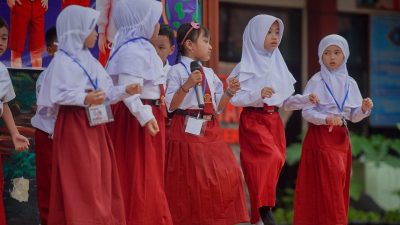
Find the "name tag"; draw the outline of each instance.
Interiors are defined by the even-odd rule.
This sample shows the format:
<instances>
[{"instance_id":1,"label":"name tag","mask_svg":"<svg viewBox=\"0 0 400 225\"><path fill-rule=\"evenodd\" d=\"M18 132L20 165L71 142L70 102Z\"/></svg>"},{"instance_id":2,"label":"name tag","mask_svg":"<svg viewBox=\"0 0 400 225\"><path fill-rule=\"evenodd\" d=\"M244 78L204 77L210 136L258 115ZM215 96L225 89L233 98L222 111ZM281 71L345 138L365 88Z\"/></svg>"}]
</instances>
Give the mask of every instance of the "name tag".
<instances>
[{"instance_id":1,"label":"name tag","mask_svg":"<svg viewBox=\"0 0 400 225\"><path fill-rule=\"evenodd\" d=\"M185 128L185 132L191 134L198 136L203 136L204 134L204 132L207 122L206 120L197 118L196 117L186 116L185 122L186 126Z\"/></svg>"},{"instance_id":2,"label":"name tag","mask_svg":"<svg viewBox=\"0 0 400 225\"><path fill-rule=\"evenodd\" d=\"M94 126L114 121L110 105L103 104L101 105L96 105L88 107L86 109L87 114L89 123L90 126Z\"/></svg>"}]
</instances>

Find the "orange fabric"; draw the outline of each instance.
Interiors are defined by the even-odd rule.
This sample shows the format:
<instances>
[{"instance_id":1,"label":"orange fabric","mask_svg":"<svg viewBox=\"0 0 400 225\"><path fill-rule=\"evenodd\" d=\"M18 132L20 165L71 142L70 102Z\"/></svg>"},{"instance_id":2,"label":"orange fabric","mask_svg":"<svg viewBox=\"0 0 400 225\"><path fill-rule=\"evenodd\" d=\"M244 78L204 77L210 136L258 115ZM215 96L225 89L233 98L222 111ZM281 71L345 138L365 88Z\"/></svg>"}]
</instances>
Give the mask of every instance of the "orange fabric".
<instances>
[{"instance_id":1,"label":"orange fabric","mask_svg":"<svg viewBox=\"0 0 400 225\"><path fill-rule=\"evenodd\" d=\"M244 109L241 114L239 129L239 136L241 163L243 171L249 192L251 207L251 222L255 223L260 219L259 208L263 206L267 206L274 207L276 198L276 188L280 173L285 161L286 153L286 144L284 127L278 112L269 113L262 111L252 111Z\"/></svg>"},{"instance_id":2,"label":"orange fabric","mask_svg":"<svg viewBox=\"0 0 400 225\"><path fill-rule=\"evenodd\" d=\"M331 133L329 127L324 125L318 126L310 124L309 128L304 141L302 151L298 172L295 195L294 212L294 225L348 225L349 192L350 178L352 159L351 149L348 131L346 127L334 127Z\"/></svg>"},{"instance_id":3,"label":"orange fabric","mask_svg":"<svg viewBox=\"0 0 400 225\"><path fill-rule=\"evenodd\" d=\"M84 107L70 106L60 106L55 126L53 144L53 153L50 202L50 207L48 219L48 225L86 225L90 224L103 225L126 225L125 220L121 190L119 183L117 167L113 147L108 133L105 124L90 127Z\"/></svg>"},{"instance_id":4,"label":"orange fabric","mask_svg":"<svg viewBox=\"0 0 400 225\"><path fill-rule=\"evenodd\" d=\"M204 136L195 136L184 132L185 124L185 116L179 114L175 114L172 119L167 147L166 178L166 183L165 188L174 225L229 225L249 221L245 200L244 185L240 168L230 148L223 140L223 134L218 122L215 117L210 121L208 121Z\"/></svg>"},{"instance_id":5,"label":"orange fabric","mask_svg":"<svg viewBox=\"0 0 400 225\"><path fill-rule=\"evenodd\" d=\"M154 137L149 134L145 127L141 127L137 119L131 113L124 103L122 102L113 105L113 111L115 122L108 124L108 129L115 148L118 169L125 207L127 225L173 225L164 190L165 145L165 119L162 114L160 107L152 106L152 110L161 131Z\"/></svg>"}]
</instances>

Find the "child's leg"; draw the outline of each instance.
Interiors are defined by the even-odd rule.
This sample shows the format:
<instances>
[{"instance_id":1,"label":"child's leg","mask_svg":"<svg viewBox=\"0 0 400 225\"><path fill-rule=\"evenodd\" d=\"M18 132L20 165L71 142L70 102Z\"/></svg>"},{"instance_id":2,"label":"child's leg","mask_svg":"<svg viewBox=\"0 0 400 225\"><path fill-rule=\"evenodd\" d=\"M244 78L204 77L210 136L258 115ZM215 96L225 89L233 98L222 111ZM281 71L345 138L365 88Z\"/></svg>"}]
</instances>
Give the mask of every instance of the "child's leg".
<instances>
[{"instance_id":1,"label":"child's leg","mask_svg":"<svg viewBox=\"0 0 400 225\"><path fill-rule=\"evenodd\" d=\"M15 6L11 9L10 22L10 28L9 47L11 50L11 66L17 68L22 67L22 63L21 56L24 49L25 42L29 23L30 19L30 3L24 1L22 5L15 4Z\"/></svg>"},{"instance_id":2,"label":"child's leg","mask_svg":"<svg viewBox=\"0 0 400 225\"><path fill-rule=\"evenodd\" d=\"M44 12L42 6L40 5L40 1L37 1L33 4L35 4L35 8L38 12L39 13L33 15L29 28L29 47L32 67L42 67L42 53L45 49L44 30Z\"/></svg>"},{"instance_id":3,"label":"child's leg","mask_svg":"<svg viewBox=\"0 0 400 225\"><path fill-rule=\"evenodd\" d=\"M262 206L264 207L260 207L259 210L261 218L264 224L265 225L276 225L276 223L273 217L271 209L273 208L269 206Z\"/></svg>"},{"instance_id":4,"label":"child's leg","mask_svg":"<svg viewBox=\"0 0 400 225\"><path fill-rule=\"evenodd\" d=\"M11 53L11 67L16 68L21 68L22 66L22 61L21 57L22 53L15 51L12 50Z\"/></svg>"}]
</instances>

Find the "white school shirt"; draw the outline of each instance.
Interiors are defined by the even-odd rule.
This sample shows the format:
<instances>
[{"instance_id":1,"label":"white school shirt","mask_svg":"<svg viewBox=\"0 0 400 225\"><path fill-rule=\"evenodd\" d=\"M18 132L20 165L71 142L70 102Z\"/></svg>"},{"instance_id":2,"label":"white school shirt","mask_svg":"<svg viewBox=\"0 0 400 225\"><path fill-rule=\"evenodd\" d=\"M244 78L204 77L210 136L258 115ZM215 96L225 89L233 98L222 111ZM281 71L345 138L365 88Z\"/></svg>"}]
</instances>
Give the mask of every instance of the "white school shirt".
<instances>
[{"instance_id":1,"label":"white school shirt","mask_svg":"<svg viewBox=\"0 0 400 225\"><path fill-rule=\"evenodd\" d=\"M104 33L107 35L106 37L108 41L113 42L116 34L117 30L114 24L113 17L112 19L113 12L113 8L118 0L96 0L96 10L100 11L100 15L98 21L98 33Z\"/></svg>"},{"instance_id":2,"label":"white school shirt","mask_svg":"<svg viewBox=\"0 0 400 225\"><path fill-rule=\"evenodd\" d=\"M187 80L191 74L190 69L190 64L193 60L190 58L182 56L180 61L186 66L183 66L180 62L170 68L168 75L168 87L167 87L165 100L169 111L170 106L172 99L174 95ZM221 81L211 68L203 67L204 72L207 80L207 85L209 86L212 98L212 100L215 112L217 112L217 107L224 93L223 86ZM189 91L178 108L183 110L190 109L199 109L196 94L194 88L190 88Z\"/></svg>"},{"instance_id":3,"label":"white school shirt","mask_svg":"<svg viewBox=\"0 0 400 225\"><path fill-rule=\"evenodd\" d=\"M128 71L118 74L114 74L108 70L110 74L113 78L114 84L123 85L134 83L140 83L143 87L141 93L124 99L124 103L130 111L136 118L143 127L150 120L155 118L152 112L151 106L142 104L141 99L149 99L153 100L160 99L160 91L159 84L166 84L166 76L162 74L155 79L157 80L151 80L147 79L147 75L151 74L143 74L144 72ZM162 69L163 65L161 60L158 56L154 47L147 48L146 52L142 52L138 51L137 45L144 44L148 44L148 41L144 40L139 40L134 42L129 43L124 46L118 51L116 55L116 59L122 59L129 63L146 63L147 61L143 57L153 57L154 62ZM141 65L144 69L147 66ZM132 60L132 62L128 62L127 60Z\"/></svg>"},{"instance_id":4,"label":"white school shirt","mask_svg":"<svg viewBox=\"0 0 400 225\"><path fill-rule=\"evenodd\" d=\"M53 108L41 106L37 106L36 112L34 116L32 117L31 122L32 126L45 132L49 134L53 134L56 118L57 112ZM36 84L36 97L38 98L41 86L43 82L45 76L45 72L42 72L39 76L37 81Z\"/></svg>"},{"instance_id":5,"label":"white school shirt","mask_svg":"<svg viewBox=\"0 0 400 225\"><path fill-rule=\"evenodd\" d=\"M48 68L46 73L43 79L43 83L40 89L37 106L44 106L49 107L58 111L59 105L72 105L85 107L84 101L87 94L86 90L93 90L94 88L89 79L85 74L81 67L76 63L72 59L62 52L58 51ZM112 104L117 102L129 96L125 93L126 85L114 86L111 78L102 67L98 61L92 57L88 56L89 64L83 65L86 70L87 70L93 81L97 79L98 81L98 90L105 92L106 98L105 103ZM68 73L64 72L59 73L59 70L68 71Z\"/></svg>"},{"instance_id":6,"label":"white school shirt","mask_svg":"<svg viewBox=\"0 0 400 225\"><path fill-rule=\"evenodd\" d=\"M316 105L313 107L308 107L302 110L302 116L306 121L316 125L326 125L326 120L327 116L331 115L342 116L346 119L354 123L358 122L365 118L369 116L371 112L371 110L364 113L362 111L361 105L356 107L345 105L343 112L341 113L332 97L331 98L327 89L325 93L317 93L325 95L320 97L323 99L331 99L330 103L321 101L320 104ZM316 87L315 83L320 83L320 85L324 85L321 77L319 74L315 74L308 82L304 92L309 93L315 91L309 88L312 87ZM348 95L355 95L359 93L351 93L351 91L355 91L359 92L357 84L353 78L349 77L349 82L350 82L357 87L357 90L354 88L349 90Z\"/></svg>"},{"instance_id":7,"label":"white school shirt","mask_svg":"<svg viewBox=\"0 0 400 225\"><path fill-rule=\"evenodd\" d=\"M3 112L3 103L6 103L10 101L15 98L16 95L15 94L10 77L7 69L4 64L0 62L0 116L2 116Z\"/></svg>"},{"instance_id":8,"label":"white school shirt","mask_svg":"<svg viewBox=\"0 0 400 225\"><path fill-rule=\"evenodd\" d=\"M241 89L231 98L231 102L234 106L241 107L263 107L266 101L261 98L261 92L262 88L266 87L263 77L252 76L252 78L245 80L240 83ZM278 107L282 107L285 111L298 110L304 107L312 105L310 101L308 95L303 95L297 94L289 97L280 104L276 105Z\"/></svg>"}]
</instances>

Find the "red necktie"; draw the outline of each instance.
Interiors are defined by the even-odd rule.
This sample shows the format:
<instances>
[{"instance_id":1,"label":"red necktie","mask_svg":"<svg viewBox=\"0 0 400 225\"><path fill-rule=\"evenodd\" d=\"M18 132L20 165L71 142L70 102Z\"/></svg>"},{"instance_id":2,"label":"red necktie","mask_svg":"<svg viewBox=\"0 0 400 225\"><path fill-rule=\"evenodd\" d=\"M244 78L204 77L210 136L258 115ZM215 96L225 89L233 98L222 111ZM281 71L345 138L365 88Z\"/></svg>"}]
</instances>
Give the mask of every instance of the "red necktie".
<instances>
[{"instance_id":1,"label":"red necktie","mask_svg":"<svg viewBox=\"0 0 400 225\"><path fill-rule=\"evenodd\" d=\"M202 75L202 86L204 90L203 84L207 85L206 86L205 92L204 95L204 104L205 102L204 109L204 113L209 115L210 114L214 114L214 109L212 99L211 92L209 88L208 82L205 76L205 74L202 67L200 67L200 71ZM204 82L205 81L207 82Z\"/></svg>"},{"instance_id":2,"label":"red necktie","mask_svg":"<svg viewBox=\"0 0 400 225\"><path fill-rule=\"evenodd\" d=\"M164 86L163 84L159 84L160 92L160 107L159 105L161 112L162 110L162 114L166 119L167 117L167 111L165 103L165 93Z\"/></svg>"}]
</instances>

